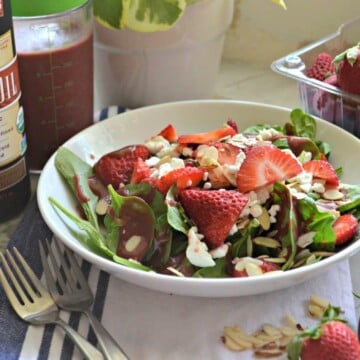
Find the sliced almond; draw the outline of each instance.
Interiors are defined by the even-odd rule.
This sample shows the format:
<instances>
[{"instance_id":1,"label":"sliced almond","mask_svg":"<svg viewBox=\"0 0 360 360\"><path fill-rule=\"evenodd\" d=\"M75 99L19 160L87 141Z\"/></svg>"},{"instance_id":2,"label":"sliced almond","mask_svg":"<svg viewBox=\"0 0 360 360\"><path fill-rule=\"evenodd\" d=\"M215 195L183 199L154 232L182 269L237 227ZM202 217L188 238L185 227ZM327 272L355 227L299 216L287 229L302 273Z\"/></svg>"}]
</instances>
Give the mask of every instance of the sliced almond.
<instances>
[{"instance_id":1,"label":"sliced almond","mask_svg":"<svg viewBox=\"0 0 360 360\"><path fill-rule=\"evenodd\" d=\"M246 262L248 263L245 263L245 269L247 274L251 277L251 276L255 276L262 275L263 273L263 272L259 265L250 262Z\"/></svg>"},{"instance_id":2,"label":"sliced almond","mask_svg":"<svg viewBox=\"0 0 360 360\"><path fill-rule=\"evenodd\" d=\"M226 336L222 336L221 339L226 348L232 351L241 351L245 350L245 349L231 338L232 337Z\"/></svg>"},{"instance_id":3,"label":"sliced almond","mask_svg":"<svg viewBox=\"0 0 360 360\"><path fill-rule=\"evenodd\" d=\"M244 349L251 349L253 346L251 342L251 341L248 340L246 335L242 332L239 331L234 328L229 327L225 327L225 329L224 331L226 336L231 338L233 341Z\"/></svg>"},{"instance_id":4,"label":"sliced almond","mask_svg":"<svg viewBox=\"0 0 360 360\"><path fill-rule=\"evenodd\" d=\"M274 326L270 324L264 324L262 327L263 330L266 334L271 336L276 335L281 335L281 331L277 328Z\"/></svg>"},{"instance_id":5,"label":"sliced almond","mask_svg":"<svg viewBox=\"0 0 360 360\"><path fill-rule=\"evenodd\" d=\"M105 199L101 198L97 203L95 209L95 210L98 215L105 215L107 212L109 205L106 201Z\"/></svg>"},{"instance_id":6,"label":"sliced almond","mask_svg":"<svg viewBox=\"0 0 360 360\"><path fill-rule=\"evenodd\" d=\"M257 217L257 218L260 223L260 224L264 230L269 230L271 224L270 217L270 216L267 210L263 208L262 207L262 211L261 215Z\"/></svg>"},{"instance_id":7,"label":"sliced almond","mask_svg":"<svg viewBox=\"0 0 360 360\"><path fill-rule=\"evenodd\" d=\"M330 189L328 190L327 190L322 194L323 198L327 199L328 200L341 200L344 196L344 194L338 190L336 189Z\"/></svg>"},{"instance_id":8,"label":"sliced almond","mask_svg":"<svg viewBox=\"0 0 360 360\"><path fill-rule=\"evenodd\" d=\"M316 305L324 309L327 309L330 304L329 301L322 297L317 295L311 295L310 298L310 303L314 305Z\"/></svg>"},{"instance_id":9,"label":"sliced almond","mask_svg":"<svg viewBox=\"0 0 360 360\"><path fill-rule=\"evenodd\" d=\"M260 246L264 246L268 248L273 248L275 249L281 247L281 243L278 241L274 239L267 237L256 237L252 239L253 243Z\"/></svg>"},{"instance_id":10,"label":"sliced almond","mask_svg":"<svg viewBox=\"0 0 360 360\"><path fill-rule=\"evenodd\" d=\"M311 304L309 304L308 309L309 313L311 316L319 319L322 318L325 312L325 310L321 307L317 305Z\"/></svg>"}]
</instances>

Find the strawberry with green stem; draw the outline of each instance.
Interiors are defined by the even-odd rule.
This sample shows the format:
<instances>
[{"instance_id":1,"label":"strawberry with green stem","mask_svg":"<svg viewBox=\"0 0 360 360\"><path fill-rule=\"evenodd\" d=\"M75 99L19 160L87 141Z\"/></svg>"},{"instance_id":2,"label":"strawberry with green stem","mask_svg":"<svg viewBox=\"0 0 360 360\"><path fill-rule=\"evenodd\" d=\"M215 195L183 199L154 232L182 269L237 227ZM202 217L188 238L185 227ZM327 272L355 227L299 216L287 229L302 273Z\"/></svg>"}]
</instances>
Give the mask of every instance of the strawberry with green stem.
<instances>
[{"instance_id":1,"label":"strawberry with green stem","mask_svg":"<svg viewBox=\"0 0 360 360\"><path fill-rule=\"evenodd\" d=\"M360 43L355 46L351 47L335 57L334 62L336 66L337 79L338 85L342 90L355 94L360 94Z\"/></svg>"},{"instance_id":2,"label":"strawberry with green stem","mask_svg":"<svg viewBox=\"0 0 360 360\"><path fill-rule=\"evenodd\" d=\"M354 331L347 325L345 320L339 317L341 309L330 305L326 311L323 318L317 326L307 329L297 336L292 339L288 347L288 359L291 360L351 360L356 360L360 359L360 345L357 337Z\"/></svg>"}]
</instances>

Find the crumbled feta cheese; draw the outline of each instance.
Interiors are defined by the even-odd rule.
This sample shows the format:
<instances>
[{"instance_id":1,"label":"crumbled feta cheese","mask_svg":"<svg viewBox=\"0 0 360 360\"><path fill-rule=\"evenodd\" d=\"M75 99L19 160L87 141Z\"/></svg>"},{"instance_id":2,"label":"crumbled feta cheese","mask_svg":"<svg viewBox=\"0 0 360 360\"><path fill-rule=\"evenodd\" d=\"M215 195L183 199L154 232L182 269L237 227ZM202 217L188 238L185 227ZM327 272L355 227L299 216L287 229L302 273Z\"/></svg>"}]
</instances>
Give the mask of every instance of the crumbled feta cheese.
<instances>
[{"instance_id":1,"label":"crumbled feta cheese","mask_svg":"<svg viewBox=\"0 0 360 360\"><path fill-rule=\"evenodd\" d=\"M280 205L278 204L273 204L268 211L268 212L270 219L270 223L276 223L276 216L277 214L280 210Z\"/></svg>"},{"instance_id":2,"label":"crumbled feta cheese","mask_svg":"<svg viewBox=\"0 0 360 360\"><path fill-rule=\"evenodd\" d=\"M274 135L278 135L280 133L275 129L272 128L268 129L262 129L260 130L258 135L257 138L261 140L267 140L271 139Z\"/></svg>"},{"instance_id":3,"label":"crumbled feta cheese","mask_svg":"<svg viewBox=\"0 0 360 360\"><path fill-rule=\"evenodd\" d=\"M302 151L298 157L298 160L303 164L304 164L312 159L312 153L307 151Z\"/></svg>"},{"instance_id":4,"label":"crumbled feta cheese","mask_svg":"<svg viewBox=\"0 0 360 360\"><path fill-rule=\"evenodd\" d=\"M188 233L188 245L186 249L186 256L190 263L195 266L202 267L211 267L216 265L211 255L208 251L208 248L205 242L202 242L203 235L199 234L196 227L191 227Z\"/></svg>"},{"instance_id":5,"label":"crumbled feta cheese","mask_svg":"<svg viewBox=\"0 0 360 360\"><path fill-rule=\"evenodd\" d=\"M312 190L317 193L320 194L325 192L325 187L323 183L319 182L314 182L312 186Z\"/></svg>"},{"instance_id":6,"label":"crumbled feta cheese","mask_svg":"<svg viewBox=\"0 0 360 360\"><path fill-rule=\"evenodd\" d=\"M212 186L211 182L205 182L203 186L203 187L205 190L209 190L213 187Z\"/></svg>"},{"instance_id":7,"label":"crumbled feta cheese","mask_svg":"<svg viewBox=\"0 0 360 360\"><path fill-rule=\"evenodd\" d=\"M262 205L268 200L270 196L270 192L268 188L267 187L263 187L255 192L259 203Z\"/></svg>"},{"instance_id":8,"label":"crumbled feta cheese","mask_svg":"<svg viewBox=\"0 0 360 360\"><path fill-rule=\"evenodd\" d=\"M235 163L231 165L229 164L224 164L222 168L223 168L223 174L226 178L233 186L237 186L237 174L243 162L246 157L245 153L241 150L237 155L235 161Z\"/></svg>"},{"instance_id":9,"label":"crumbled feta cheese","mask_svg":"<svg viewBox=\"0 0 360 360\"><path fill-rule=\"evenodd\" d=\"M153 167L157 165L159 163L160 159L160 158L156 156L154 156L150 157L151 158L145 160L145 164L149 166L149 167Z\"/></svg>"},{"instance_id":10,"label":"crumbled feta cheese","mask_svg":"<svg viewBox=\"0 0 360 360\"><path fill-rule=\"evenodd\" d=\"M263 210L262 206L258 204L256 204L250 207L250 214L255 218L259 217L262 214Z\"/></svg>"},{"instance_id":11,"label":"crumbled feta cheese","mask_svg":"<svg viewBox=\"0 0 360 360\"><path fill-rule=\"evenodd\" d=\"M158 176L161 177L173 170L180 168L184 168L185 166L185 164L183 160L182 159L173 157L170 162L166 162L160 165L159 167L159 171Z\"/></svg>"},{"instance_id":12,"label":"crumbled feta cheese","mask_svg":"<svg viewBox=\"0 0 360 360\"><path fill-rule=\"evenodd\" d=\"M165 148L170 146L170 143L162 136L158 135L151 138L147 141L146 140L145 145L149 150L152 154L155 154L162 150L165 146Z\"/></svg>"},{"instance_id":13,"label":"crumbled feta cheese","mask_svg":"<svg viewBox=\"0 0 360 360\"><path fill-rule=\"evenodd\" d=\"M188 157L192 157L193 155L193 151L192 149L188 147L184 147L182 150L182 152L181 152L183 156Z\"/></svg>"},{"instance_id":14,"label":"crumbled feta cheese","mask_svg":"<svg viewBox=\"0 0 360 360\"><path fill-rule=\"evenodd\" d=\"M177 144L175 143L173 144L169 144L169 146L164 146L156 155L161 158L165 157L166 156L171 156L174 158L178 157L179 153L178 155L177 148Z\"/></svg>"}]
</instances>

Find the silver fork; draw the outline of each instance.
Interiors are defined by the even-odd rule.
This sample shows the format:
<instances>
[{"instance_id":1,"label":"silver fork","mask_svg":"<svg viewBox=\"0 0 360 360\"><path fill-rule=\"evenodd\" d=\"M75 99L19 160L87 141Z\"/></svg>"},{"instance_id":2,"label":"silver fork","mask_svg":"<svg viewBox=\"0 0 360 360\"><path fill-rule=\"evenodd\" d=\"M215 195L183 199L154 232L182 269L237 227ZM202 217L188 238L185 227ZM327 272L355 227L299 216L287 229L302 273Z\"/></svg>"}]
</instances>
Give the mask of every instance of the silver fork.
<instances>
[{"instance_id":1,"label":"silver fork","mask_svg":"<svg viewBox=\"0 0 360 360\"><path fill-rule=\"evenodd\" d=\"M93 301L93 294L72 252L64 246L64 256L61 251L57 240L54 237L54 251L47 240L45 240L47 249L49 256L49 260L47 260L44 248L39 240L40 255L48 288L55 302L60 308L71 311L78 311L83 313L87 316L97 338L101 349L107 360L123 360L129 358L109 333L97 319L89 309Z\"/></svg>"},{"instance_id":2,"label":"silver fork","mask_svg":"<svg viewBox=\"0 0 360 360\"><path fill-rule=\"evenodd\" d=\"M78 347L87 359L103 359L101 352L97 349L67 324L59 318L59 311L54 301L49 293L43 286L41 282L36 276L18 250L14 247L13 249L14 257L8 249L4 254L0 254L0 258L2 262L2 268L0 268L0 281L11 304L16 313L25 321L35 325L42 325L52 323L60 326Z\"/></svg>"}]
</instances>

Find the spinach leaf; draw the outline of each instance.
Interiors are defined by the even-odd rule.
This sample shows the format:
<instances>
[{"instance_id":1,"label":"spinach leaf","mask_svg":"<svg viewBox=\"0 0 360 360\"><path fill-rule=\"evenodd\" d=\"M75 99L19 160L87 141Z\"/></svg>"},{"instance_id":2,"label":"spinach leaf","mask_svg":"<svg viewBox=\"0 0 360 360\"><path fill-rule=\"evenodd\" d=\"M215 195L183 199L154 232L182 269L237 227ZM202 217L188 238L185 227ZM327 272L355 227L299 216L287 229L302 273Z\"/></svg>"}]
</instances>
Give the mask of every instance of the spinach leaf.
<instances>
[{"instance_id":1,"label":"spinach leaf","mask_svg":"<svg viewBox=\"0 0 360 360\"><path fill-rule=\"evenodd\" d=\"M256 124L258 125L251 126L242 131L243 134L248 135L256 135L260 133L261 131L270 129L274 129L281 133L283 133L283 128L279 125L260 124Z\"/></svg>"},{"instance_id":2,"label":"spinach leaf","mask_svg":"<svg viewBox=\"0 0 360 360\"><path fill-rule=\"evenodd\" d=\"M344 213L351 212L360 222L360 185L353 185L343 184L343 188L346 192L346 197L350 199L351 201L347 203L340 206L338 210L342 213Z\"/></svg>"},{"instance_id":3,"label":"spinach leaf","mask_svg":"<svg viewBox=\"0 0 360 360\"><path fill-rule=\"evenodd\" d=\"M149 204L154 213L155 219L155 232L154 239L152 243L152 247L147 254L144 260L146 263L150 263L157 267L166 264L169 258L172 244L172 229L167 220L167 207L165 203L164 195L156 189L148 184L129 184L124 187L129 193L131 195L140 197Z\"/></svg>"},{"instance_id":4,"label":"spinach leaf","mask_svg":"<svg viewBox=\"0 0 360 360\"><path fill-rule=\"evenodd\" d=\"M101 233L88 221L84 220L73 214L56 201L54 198L50 197L49 201L57 208L67 217L75 223L78 227L78 228L86 233L87 237L82 237L85 239L85 243L89 248L93 249L100 254L107 257L112 259L113 261L128 267L146 271L152 271L152 269L139 263L135 261L129 260L119 256L113 251L105 245L106 242Z\"/></svg>"},{"instance_id":5,"label":"spinach leaf","mask_svg":"<svg viewBox=\"0 0 360 360\"><path fill-rule=\"evenodd\" d=\"M327 157L330 155L331 149L329 144L316 138L317 130L317 126L315 118L300 109L294 109L290 114L291 123L285 124L285 133L288 135L294 135L302 137L308 138L314 142L320 151Z\"/></svg>"},{"instance_id":6,"label":"spinach leaf","mask_svg":"<svg viewBox=\"0 0 360 360\"><path fill-rule=\"evenodd\" d=\"M248 255L247 250L247 239L255 237L256 232L260 226L260 222L256 219L252 219L247 226L228 238L231 243L231 250L232 258L239 257L243 257Z\"/></svg>"},{"instance_id":7,"label":"spinach leaf","mask_svg":"<svg viewBox=\"0 0 360 360\"><path fill-rule=\"evenodd\" d=\"M193 277L202 278L220 278L229 277L229 276L226 271L226 267L227 263L226 261L226 257L222 257L224 258L215 259L215 266L202 268L198 270L194 273Z\"/></svg>"},{"instance_id":8,"label":"spinach leaf","mask_svg":"<svg viewBox=\"0 0 360 360\"><path fill-rule=\"evenodd\" d=\"M309 231L315 231L311 248L315 250L319 250L334 251L336 238L332 225L335 219L334 215L328 212L319 211L314 200L310 197L306 197L300 200L298 209L303 221L307 224L306 229Z\"/></svg>"},{"instance_id":9,"label":"spinach leaf","mask_svg":"<svg viewBox=\"0 0 360 360\"><path fill-rule=\"evenodd\" d=\"M75 223L79 229L85 232L87 236L87 243L86 243L89 247L94 248L100 251L104 255L108 257L113 257L113 252L105 246L105 240L99 230L95 228L91 222L84 220L77 216L73 214L56 201L56 200L50 196L49 201L57 208L67 217Z\"/></svg>"},{"instance_id":10,"label":"spinach leaf","mask_svg":"<svg viewBox=\"0 0 360 360\"><path fill-rule=\"evenodd\" d=\"M277 238L281 243L283 248L286 248L288 252L288 256L287 261L283 266L283 270L289 269L293 266L297 248L296 244L296 240L298 235L298 226L296 212L290 191L286 186L280 183L276 183L274 186L274 198L280 205L280 209L277 215L278 220L276 224L277 232Z\"/></svg>"},{"instance_id":11,"label":"spinach leaf","mask_svg":"<svg viewBox=\"0 0 360 360\"><path fill-rule=\"evenodd\" d=\"M60 147L57 151L55 158L55 166L60 173L67 182L70 188L80 204L84 212L86 217L96 230L99 230L98 218L95 210L98 200L97 196L92 192L89 186L88 179L93 175L93 171L92 167L81 159L71 151L64 147Z\"/></svg>"},{"instance_id":12,"label":"spinach leaf","mask_svg":"<svg viewBox=\"0 0 360 360\"><path fill-rule=\"evenodd\" d=\"M190 221L185 214L185 212L181 205L175 200L176 194L176 189L174 186L169 189L166 196L167 212L167 220L171 227L176 230L183 233L183 234L187 235L190 228L189 223Z\"/></svg>"}]
</instances>

